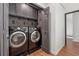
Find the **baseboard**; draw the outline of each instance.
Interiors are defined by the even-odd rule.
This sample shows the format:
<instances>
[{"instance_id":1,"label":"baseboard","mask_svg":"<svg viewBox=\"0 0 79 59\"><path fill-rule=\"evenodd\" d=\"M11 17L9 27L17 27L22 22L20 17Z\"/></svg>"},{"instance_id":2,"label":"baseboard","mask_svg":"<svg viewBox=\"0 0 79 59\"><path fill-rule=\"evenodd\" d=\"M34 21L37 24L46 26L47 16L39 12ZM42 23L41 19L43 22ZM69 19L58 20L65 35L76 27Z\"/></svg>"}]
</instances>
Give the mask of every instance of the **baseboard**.
<instances>
[{"instance_id":1,"label":"baseboard","mask_svg":"<svg viewBox=\"0 0 79 59\"><path fill-rule=\"evenodd\" d=\"M79 42L79 40L71 40L75 42Z\"/></svg>"},{"instance_id":2,"label":"baseboard","mask_svg":"<svg viewBox=\"0 0 79 59\"><path fill-rule=\"evenodd\" d=\"M56 56L64 47L63 45L61 48L60 47L57 51L49 52L52 54Z\"/></svg>"},{"instance_id":3,"label":"baseboard","mask_svg":"<svg viewBox=\"0 0 79 59\"><path fill-rule=\"evenodd\" d=\"M62 50L64 46L62 46L62 47L58 49L55 53L56 56L61 50Z\"/></svg>"},{"instance_id":4,"label":"baseboard","mask_svg":"<svg viewBox=\"0 0 79 59\"><path fill-rule=\"evenodd\" d=\"M62 49L65 45L63 46L56 51L51 50L51 51L46 50L48 49L42 48L41 49L47 53L51 54L56 56Z\"/></svg>"}]
</instances>

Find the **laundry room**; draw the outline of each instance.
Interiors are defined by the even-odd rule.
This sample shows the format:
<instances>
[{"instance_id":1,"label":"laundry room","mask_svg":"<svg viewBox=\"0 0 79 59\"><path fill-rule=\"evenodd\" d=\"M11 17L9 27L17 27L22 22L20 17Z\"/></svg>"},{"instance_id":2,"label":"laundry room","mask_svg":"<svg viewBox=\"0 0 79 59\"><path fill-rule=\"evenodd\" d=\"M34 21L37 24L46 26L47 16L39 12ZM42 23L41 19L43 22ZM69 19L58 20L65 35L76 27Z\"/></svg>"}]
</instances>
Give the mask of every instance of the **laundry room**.
<instances>
[{"instance_id":1,"label":"laundry room","mask_svg":"<svg viewBox=\"0 0 79 59\"><path fill-rule=\"evenodd\" d=\"M49 9L50 8L47 8L45 9L35 4L31 3L11 3L7 4L9 5L8 9L9 7L8 19L9 17L8 24L8 34L9 38L8 36L9 42L8 40L9 46L9 53L7 53L11 56L22 56L31 55L31 53L32 53L38 50L38 49L42 49L46 51L50 50L48 49L49 47L47 43L49 43L49 41L46 41L49 39L48 30L48 19L49 15L48 17L49 11L48 13Z\"/></svg>"}]
</instances>

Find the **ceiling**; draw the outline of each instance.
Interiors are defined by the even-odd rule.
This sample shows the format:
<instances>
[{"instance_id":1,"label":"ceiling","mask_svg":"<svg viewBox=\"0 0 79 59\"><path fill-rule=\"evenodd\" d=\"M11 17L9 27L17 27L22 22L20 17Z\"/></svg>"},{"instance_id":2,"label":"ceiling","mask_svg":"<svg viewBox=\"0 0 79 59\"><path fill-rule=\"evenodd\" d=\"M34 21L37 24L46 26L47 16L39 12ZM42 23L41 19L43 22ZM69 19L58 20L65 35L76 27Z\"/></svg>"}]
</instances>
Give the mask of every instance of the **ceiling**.
<instances>
[{"instance_id":1,"label":"ceiling","mask_svg":"<svg viewBox=\"0 0 79 59\"><path fill-rule=\"evenodd\" d=\"M76 11L74 10L79 10L79 3L59 3L65 8L66 12L65 10L66 14L68 12ZM35 3L38 5L44 7L42 8L47 8L45 7L49 4L47 3Z\"/></svg>"},{"instance_id":2,"label":"ceiling","mask_svg":"<svg viewBox=\"0 0 79 59\"><path fill-rule=\"evenodd\" d=\"M79 10L79 3L62 3L62 4L66 10L66 12L71 12L77 10Z\"/></svg>"}]
</instances>

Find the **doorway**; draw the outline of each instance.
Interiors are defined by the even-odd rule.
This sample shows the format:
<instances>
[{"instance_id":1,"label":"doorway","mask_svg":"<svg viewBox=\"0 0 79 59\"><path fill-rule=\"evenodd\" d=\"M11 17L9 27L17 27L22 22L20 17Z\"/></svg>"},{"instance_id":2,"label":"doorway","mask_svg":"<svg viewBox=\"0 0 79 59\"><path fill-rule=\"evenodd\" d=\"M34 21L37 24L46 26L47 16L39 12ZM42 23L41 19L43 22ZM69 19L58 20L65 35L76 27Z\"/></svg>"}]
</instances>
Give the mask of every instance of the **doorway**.
<instances>
[{"instance_id":1,"label":"doorway","mask_svg":"<svg viewBox=\"0 0 79 59\"><path fill-rule=\"evenodd\" d=\"M79 22L78 18L79 20L79 10L75 10L77 11L73 11L71 12L65 13L65 45L67 45L71 43L72 45L72 42L79 42L78 40L79 36L78 32L79 32L78 26Z\"/></svg>"}]
</instances>

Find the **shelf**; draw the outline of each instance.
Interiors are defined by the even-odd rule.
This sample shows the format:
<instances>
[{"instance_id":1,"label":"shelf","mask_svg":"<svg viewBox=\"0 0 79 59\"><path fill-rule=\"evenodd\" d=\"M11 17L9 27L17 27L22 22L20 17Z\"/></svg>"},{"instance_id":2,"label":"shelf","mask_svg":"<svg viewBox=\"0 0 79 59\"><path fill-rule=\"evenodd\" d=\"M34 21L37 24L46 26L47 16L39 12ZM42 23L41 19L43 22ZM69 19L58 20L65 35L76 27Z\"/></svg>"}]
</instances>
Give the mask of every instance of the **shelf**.
<instances>
[{"instance_id":1,"label":"shelf","mask_svg":"<svg viewBox=\"0 0 79 59\"><path fill-rule=\"evenodd\" d=\"M37 19L24 16L13 14L9 13L9 16L15 17L22 18L35 21L39 21Z\"/></svg>"}]
</instances>

